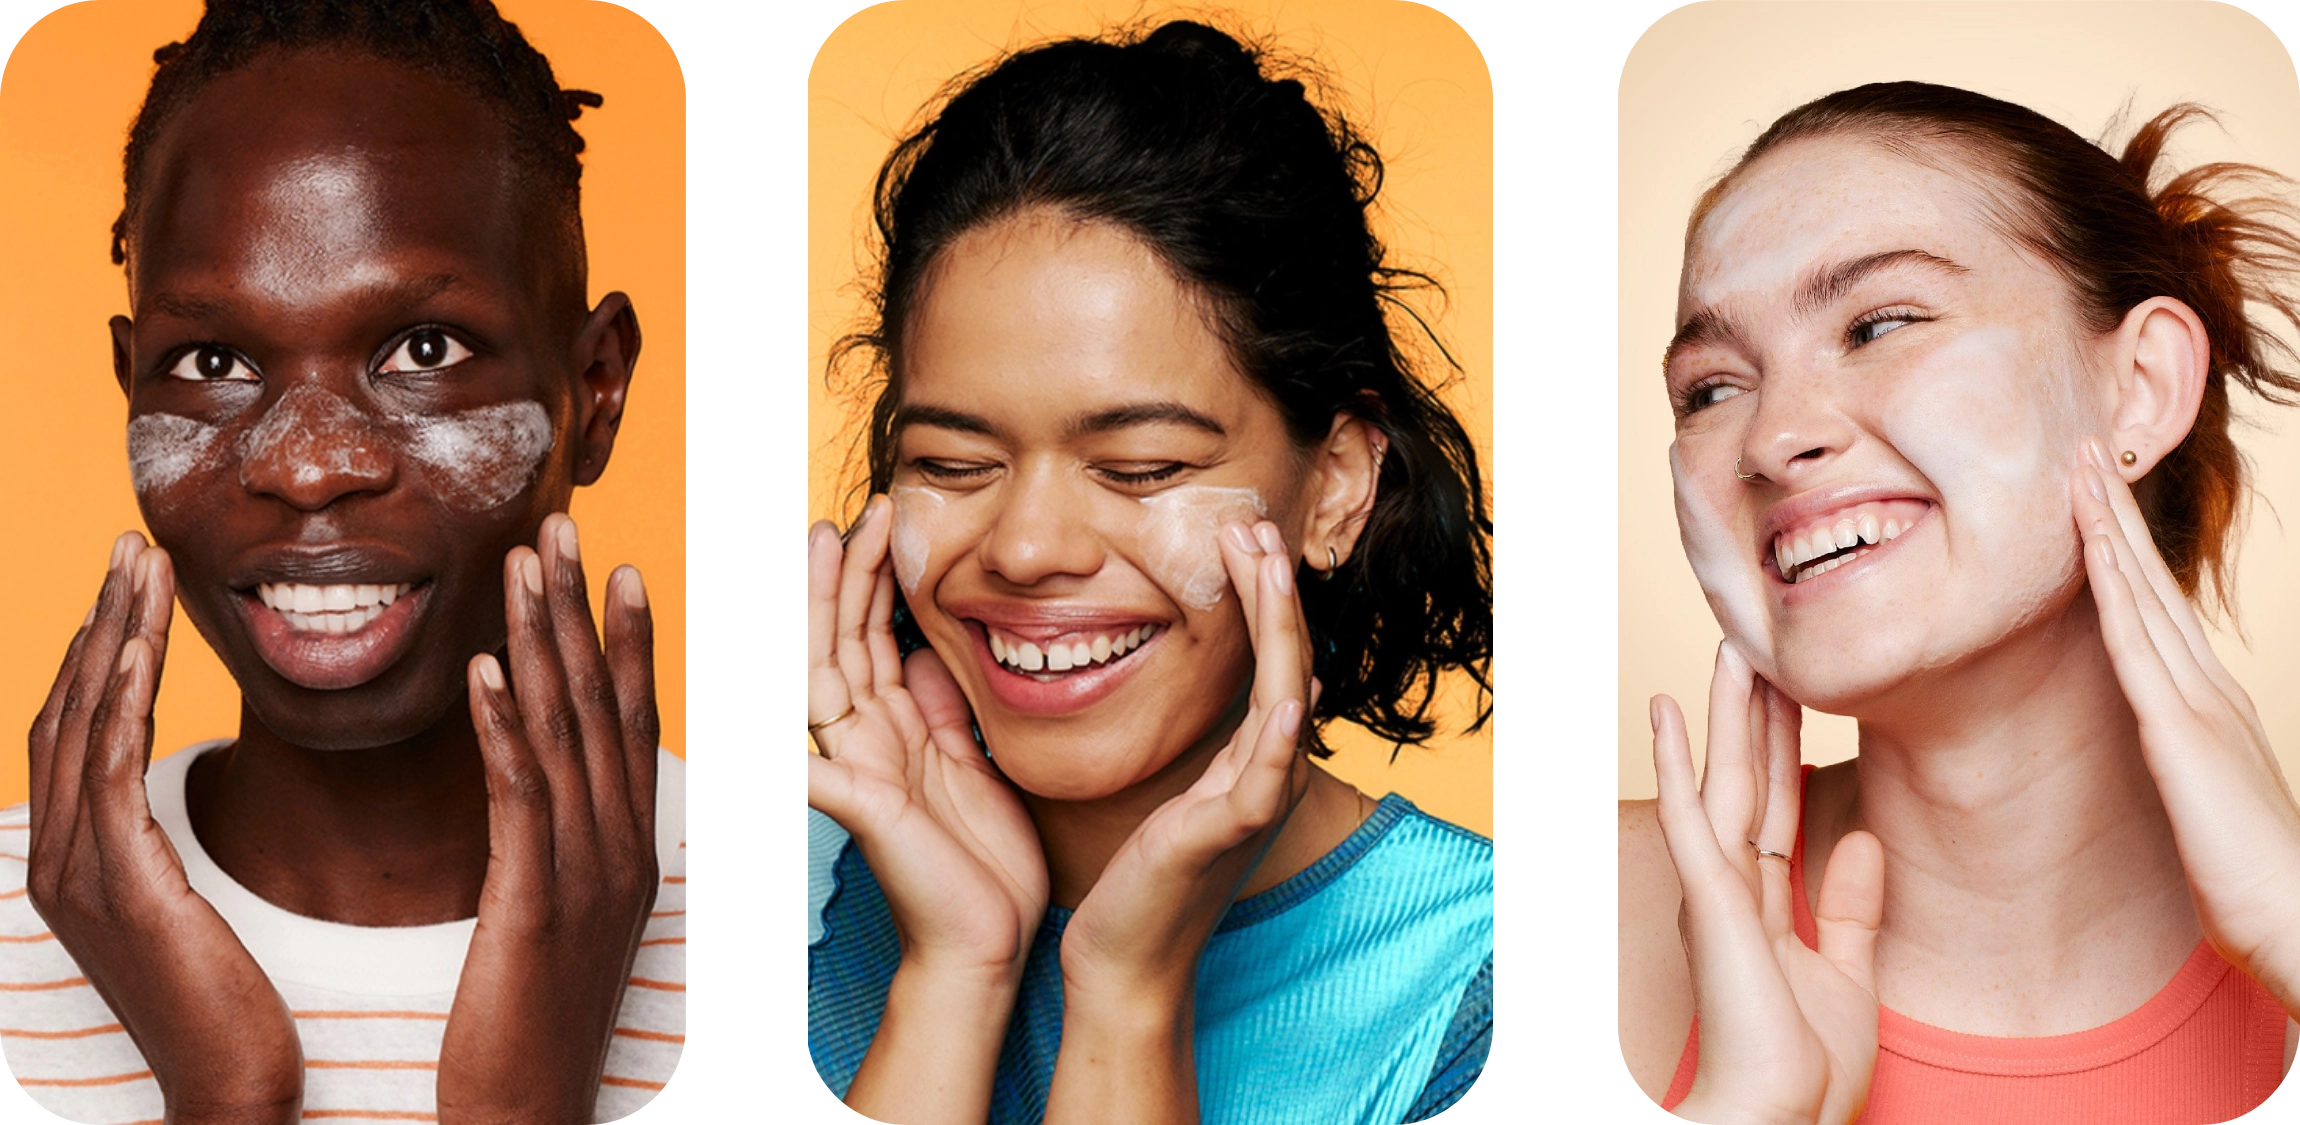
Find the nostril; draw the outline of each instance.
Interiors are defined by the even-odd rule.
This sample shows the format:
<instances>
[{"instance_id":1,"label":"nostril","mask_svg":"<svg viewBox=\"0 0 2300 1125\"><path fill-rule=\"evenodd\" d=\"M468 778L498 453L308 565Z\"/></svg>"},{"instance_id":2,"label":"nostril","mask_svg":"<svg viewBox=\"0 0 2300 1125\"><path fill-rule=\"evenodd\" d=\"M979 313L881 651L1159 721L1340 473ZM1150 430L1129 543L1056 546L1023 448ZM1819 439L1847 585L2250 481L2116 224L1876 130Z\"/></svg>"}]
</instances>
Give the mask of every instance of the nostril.
<instances>
[{"instance_id":1,"label":"nostril","mask_svg":"<svg viewBox=\"0 0 2300 1125\"><path fill-rule=\"evenodd\" d=\"M1820 459L1828 452L1825 448L1817 447L1802 452L1793 456L1790 460L1795 461L1808 461Z\"/></svg>"}]
</instances>

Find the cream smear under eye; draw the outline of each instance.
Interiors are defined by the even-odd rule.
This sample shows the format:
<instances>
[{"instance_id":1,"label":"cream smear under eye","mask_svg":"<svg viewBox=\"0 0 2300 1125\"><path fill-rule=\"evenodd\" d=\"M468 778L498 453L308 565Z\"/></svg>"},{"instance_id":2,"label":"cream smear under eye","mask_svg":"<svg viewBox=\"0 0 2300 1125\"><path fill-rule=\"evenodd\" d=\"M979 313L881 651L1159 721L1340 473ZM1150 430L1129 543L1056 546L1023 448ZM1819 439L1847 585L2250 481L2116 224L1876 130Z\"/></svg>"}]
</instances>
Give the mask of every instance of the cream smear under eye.
<instances>
[{"instance_id":1,"label":"cream smear under eye","mask_svg":"<svg viewBox=\"0 0 2300 1125\"><path fill-rule=\"evenodd\" d=\"M191 418L169 414L156 413L137 416L127 426L129 466L133 487L140 494L171 487L189 473L207 462L212 455L221 432L218 428Z\"/></svg>"},{"instance_id":2,"label":"cream smear under eye","mask_svg":"<svg viewBox=\"0 0 2300 1125\"><path fill-rule=\"evenodd\" d=\"M931 489L913 486L901 486L890 489L889 496L893 506L890 548L896 579L906 596L914 596L926 570L932 541L942 530L945 502L944 495Z\"/></svg>"},{"instance_id":3,"label":"cream smear under eye","mask_svg":"<svg viewBox=\"0 0 2300 1125\"><path fill-rule=\"evenodd\" d=\"M537 402L519 400L438 417L410 416L402 420L410 435L406 448L412 458L437 472L443 485L440 495L453 508L474 512L498 507L515 497L533 481L545 456L555 444L550 414Z\"/></svg>"},{"instance_id":4,"label":"cream smear under eye","mask_svg":"<svg viewBox=\"0 0 2300 1125\"><path fill-rule=\"evenodd\" d=\"M1204 612L1218 606L1229 583L1219 547L1219 533L1227 523L1253 523L1267 514L1266 504L1254 489L1185 485L1139 499L1141 517L1138 531L1144 564L1151 578L1187 607Z\"/></svg>"}]
</instances>

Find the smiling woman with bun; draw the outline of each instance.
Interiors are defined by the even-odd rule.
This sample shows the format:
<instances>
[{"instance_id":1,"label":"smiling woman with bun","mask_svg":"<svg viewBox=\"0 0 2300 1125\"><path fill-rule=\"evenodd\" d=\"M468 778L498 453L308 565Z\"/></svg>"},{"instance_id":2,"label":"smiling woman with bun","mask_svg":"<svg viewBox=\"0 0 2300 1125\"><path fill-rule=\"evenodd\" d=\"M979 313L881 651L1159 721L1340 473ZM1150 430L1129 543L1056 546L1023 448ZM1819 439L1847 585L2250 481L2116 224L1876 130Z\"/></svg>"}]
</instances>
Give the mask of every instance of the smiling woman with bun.
<instances>
[{"instance_id":1,"label":"smiling woman with bun","mask_svg":"<svg viewBox=\"0 0 2300 1125\"><path fill-rule=\"evenodd\" d=\"M2226 593L2230 530L2244 493L2242 463L2228 433L2233 389L2285 403L2300 385L2269 319L2293 320L2300 242L2282 178L2241 164L2169 169L2165 140L2204 111L2179 105L2145 122L2117 157L2031 110L1961 89L1899 81L1833 93L1777 119L1693 211L1664 376L1678 416L1671 460L1685 551L1725 634L1712 681L1706 774L1696 787L1683 716L1666 696L1652 706L1660 799L1622 806L1621 1034L1632 1075L1661 1104L1697 1122L2216 1122L2242 1115L2274 1091L2289 1064L2300 994L2300 819L2248 698L2211 652L2190 600ZM1859 719L1858 758L1799 772L1799 704Z\"/></svg>"},{"instance_id":2,"label":"smiling woman with bun","mask_svg":"<svg viewBox=\"0 0 2300 1125\"><path fill-rule=\"evenodd\" d=\"M1490 843L1391 797L1377 802L1317 767L1322 724L1343 717L1404 743L1429 737L1428 693L1442 671L1465 668L1483 685L1490 646L1489 520L1469 439L1403 358L1391 291L1406 281L1367 226L1381 168L1375 151L1264 57L1209 27L1176 21L1151 31L1039 45L971 77L892 153L878 180L875 322L853 342L885 376L868 434L872 498L844 537L827 522L810 532L810 802L852 837L823 855L833 890L810 959L810 1045L825 1082L868 1116L889 1121L1397 1122L1431 1116L1457 1099L1482 1068L1491 1025Z\"/></svg>"}]
</instances>

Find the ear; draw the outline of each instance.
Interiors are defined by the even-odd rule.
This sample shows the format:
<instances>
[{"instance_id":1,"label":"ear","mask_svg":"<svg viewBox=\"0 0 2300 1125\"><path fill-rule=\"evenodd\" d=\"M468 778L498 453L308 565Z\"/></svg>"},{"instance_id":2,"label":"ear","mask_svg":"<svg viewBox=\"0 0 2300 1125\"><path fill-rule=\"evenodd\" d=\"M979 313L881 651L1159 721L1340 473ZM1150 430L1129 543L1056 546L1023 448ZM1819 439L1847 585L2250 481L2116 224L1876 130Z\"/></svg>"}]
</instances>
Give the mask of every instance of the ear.
<instances>
[{"instance_id":1,"label":"ear","mask_svg":"<svg viewBox=\"0 0 2300 1125\"><path fill-rule=\"evenodd\" d=\"M589 486L603 476L614 446L641 343L640 327L628 296L618 291L607 294L589 315L575 343L575 361L581 371L575 390L574 430L578 443L574 482L579 486Z\"/></svg>"},{"instance_id":2,"label":"ear","mask_svg":"<svg viewBox=\"0 0 2300 1125\"><path fill-rule=\"evenodd\" d=\"M2128 311L2110 343L2114 384L2110 416L2110 456L2127 483L2140 479L2189 434L2198 412L2210 364L2209 337L2200 319L2187 304L2171 297L2154 297Z\"/></svg>"},{"instance_id":3,"label":"ear","mask_svg":"<svg viewBox=\"0 0 2300 1125\"><path fill-rule=\"evenodd\" d=\"M112 345L112 360L116 379L124 395L132 395L132 341L133 321L125 316L114 316L108 321Z\"/></svg>"},{"instance_id":4,"label":"ear","mask_svg":"<svg viewBox=\"0 0 2300 1125\"><path fill-rule=\"evenodd\" d=\"M1337 414L1327 437L1311 452L1310 477L1304 486L1313 493L1312 506L1301 542L1304 561L1313 569L1322 572L1350 559L1376 500L1378 479L1389 438L1373 425L1349 413Z\"/></svg>"}]
</instances>

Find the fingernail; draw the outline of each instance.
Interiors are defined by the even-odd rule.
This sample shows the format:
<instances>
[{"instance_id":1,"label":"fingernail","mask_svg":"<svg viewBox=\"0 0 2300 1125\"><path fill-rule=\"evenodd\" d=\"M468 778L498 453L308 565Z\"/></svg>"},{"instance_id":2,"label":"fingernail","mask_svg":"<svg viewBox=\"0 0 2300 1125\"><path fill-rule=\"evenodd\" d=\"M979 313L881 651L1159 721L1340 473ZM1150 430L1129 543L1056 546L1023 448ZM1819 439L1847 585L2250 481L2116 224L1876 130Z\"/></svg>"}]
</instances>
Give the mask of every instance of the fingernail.
<instances>
[{"instance_id":1,"label":"fingernail","mask_svg":"<svg viewBox=\"0 0 2300 1125\"><path fill-rule=\"evenodd\" d=\"M626 606L635 610L647 608L647 597L640 574L635 568L625 566L621 571L621 581L619 587L621 599Z\"/></svg>"},{"instance_id":2,"label":"fingernail","mask_svg":"<svg viewBox=\"0 0 2300 1125\"><path fill-rule=\"evenodd\" d=\"M1287 700L1281 707L1280 713L1276 717L1281 734L1290 741L1297 740L1299 736L1303 714L1302 704L1295 700Z\"/></svg>"},{"instance_id":3,"label":"fingernail","mask_svg":"<svg viewBox=\"0 0 2300 1125\"><path fill-rule=\"evenodd\" d=\"M131 671L135 663L138 646L131 645L123 645L117 665L118 672L125 673Z\"/></svg>"},{"instance_id":4,"label":"fingernail","mask_svg":"<svg viewBox=\"0 0 2300 1125\"><path fill-rule=\"evenodd\" d=\"M1649 723L1653 731L1657 736L1661 723L1661 713L1659 705L1659 696L1649 698Z\"/></svg>"},{"instance_id":5,"label":"fingernail","mask_svg":"<svg viewBox=\"0 0 2300 1125\"><path fill-rule=\"evenodd\" d=\"M1251 552L1255 550L1255 541L1250 531L1243 524L1232 524L1224 527L1224 535L1233 546L1242 551Z\"/></svg>"},{"instance_id":6,"label":"fingernail","mask_svg":"<svg viewBox=\"0 0 2300 1125\"><path fill-rule=\"evenodd\" d=\"M2088 548L2092 551L2103 566L2111 571L2120 569L2112 545L2104 538L2093 538L2088 544Z\"/></svg>"},{"instance_id":7,"label":"fingernail","mask_svg":"<svg viewBox=\"0 0 2300 1125\"><path fill-rule=\"evenodd\" d=\"M2096 467L2105 470L2109 467L2104 447L2096 437L2087 437L2084 446L2085 455Z\"/></svg>"},{"instance_id":8,"label":"fingernail","mask_svg":"<svg viewBox=\"0 0 2300 1125\"><path fill-rule=\"evenodd\" d=\"M558 552L563 559L572 562L579 560L579 554L576 529L572 518L560 520L556 537Z\"/></svg>"},{"instance_id":9,"label":"fingernail","mask_svg":"<svg viewBox=\"0 0 2300 1125\"><path fill-rule=\"evenodd\" d=\"M82 624L82 628L86 628L92 625L96 616L96 607L91 605L84 618Z\"/></svg>"},{"instance_id":10,"label":"fingernail","mask_svg":"<svg viewBox=\"0 0 2300 1125\"><path fill-rule=\"evenodd\" d=\"M1288 596L1294 592L1294 577L1289 557L1281 553L1274 553L1266 557L1269 561L1265 564L1272 569L1274 585L1278 593Z\"/></svg>"},{"instance_id":11,"label":"fingernail","mask_svg":"<svg viewBox=\"0 0 2300 1125\"><path fill-rule=\"evenodd\" d=\"M128 533L124 533L116 538L111 553L108 569L115 570L119 568L125 556L129 543Z\"/></svg>"},{"instance_id":12,"label":"fingernail","mask_svg":"<svg viewBox=\"0 0 2300 1125\"><path fill-rule=\"evenodd\" d=\"M540 596L543 590L543 583L539 557L530 555L521 559L519 567L522 580L531 595Z\"/></svg>"},{"instance_id":13,"label":"fingernail","mask_svg":"<svg viewBox=\"0 0 2300 1125\"><path fill-rule=\"evenodd\" d=\"M818 521L809 528L808 543L810 551L821 543L825 534L835 534L835 528L827 521Z\"/></svg>"},{"instance_id":14,"label":"fingernail","mask_svg":"<svg viewBox=\"0 0 2300 1125\"><path fill-rule=\"evenodd\" d=\"M1276 554L1286 554L1285 546L1282 535L1274 524L1265 522L1259 525L1255 529L1263 549L1268 552Z\"/></svg>"},{"instance_id":15,"label":"fingernail","mask_svg":"<svg viewBox=\"0 0 2300 1125\"><path fill-rule=\"evenodd\" d=\"M2087 473L2084 478L2088 490L2095 500L2105 503L2107 499L2105 491L2098 473Z\"/></svg>"},{"instance_id":16,"label":"fingernail","mask_svg":"<svg viewBox=\"0 0 2300 1125\"><path fill-rule=\"evenodd\" d=\"M493 656L485 656L479 661L478 674L483 684L492 691L500 691L504 689L504 681L499 664Z\"/></svg>"}]
</instances>

